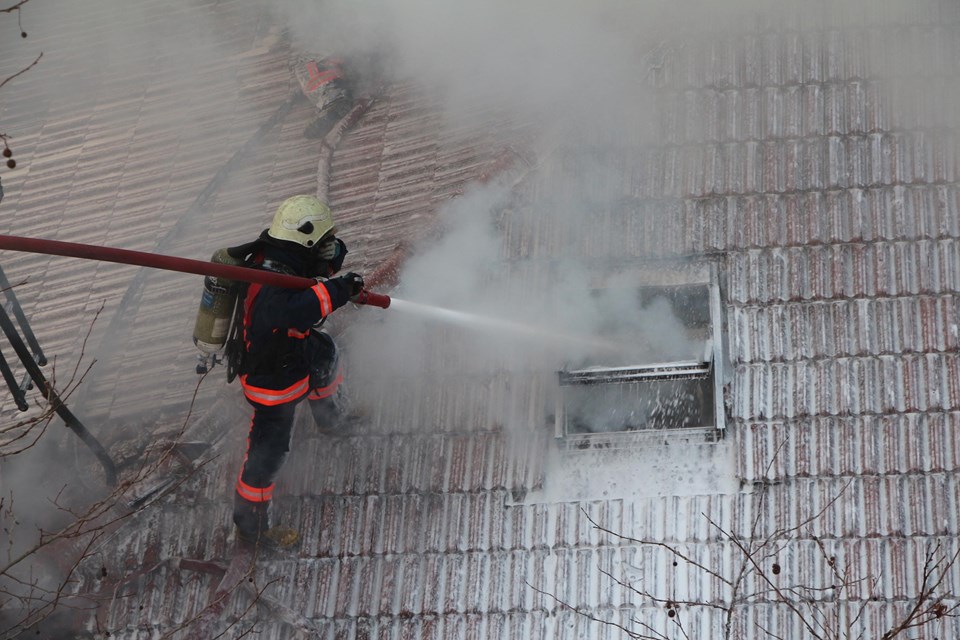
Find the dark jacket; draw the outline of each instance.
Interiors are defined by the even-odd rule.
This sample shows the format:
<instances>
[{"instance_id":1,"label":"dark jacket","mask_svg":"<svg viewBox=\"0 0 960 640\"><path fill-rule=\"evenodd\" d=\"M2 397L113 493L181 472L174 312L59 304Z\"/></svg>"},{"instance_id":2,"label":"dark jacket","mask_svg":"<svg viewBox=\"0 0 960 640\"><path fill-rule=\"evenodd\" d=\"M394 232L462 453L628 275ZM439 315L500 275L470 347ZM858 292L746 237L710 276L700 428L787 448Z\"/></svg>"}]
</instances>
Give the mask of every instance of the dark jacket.
<instances>
[{"instance_id":1,"label":"dark jacket","mask_svg":"<svg viewBox=\"0 0 960 640\"><path fill-rule=\"evenodd\" d=\"M304 290L286 289L268 285L250 284L244 300L243 317L243 337L246 354L240 378L245 396L252 401L269 406L300 400L309 390L309 363L305 353L306 340L312 327L349 301L350 286L340 278L331 278ZM305 264L306 259L296 253L285 252L275 247L267 246L258 260L264 267L297 275L305 275L318 266Z\"/></svg>"}]
</instances>

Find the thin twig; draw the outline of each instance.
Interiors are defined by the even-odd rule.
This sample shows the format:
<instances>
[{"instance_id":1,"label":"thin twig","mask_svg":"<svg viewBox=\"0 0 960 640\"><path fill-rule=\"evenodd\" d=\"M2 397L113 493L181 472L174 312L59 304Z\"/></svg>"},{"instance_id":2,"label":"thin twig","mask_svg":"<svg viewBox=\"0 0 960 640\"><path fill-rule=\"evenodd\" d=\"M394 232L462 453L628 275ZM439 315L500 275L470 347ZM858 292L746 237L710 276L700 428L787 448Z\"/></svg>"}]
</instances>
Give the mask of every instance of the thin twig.
<instances>
[{"instance_id":1,"label":"thin twig","mask_svg":"<svg viewBox=\"0 0 960 640\"><path fill-rule=\"evenodd\" d=\"M745 561L749 563L760 577L777 595L779 600L785 604L801 621L801 622L814 637L818 637L815 629L796 607L796 605L784 596L779 587L772 582L757 562L752 553L738 538L726 532L723 528L707 516L707 521L719 531L728 537L741 552L743 554Z\"/></svg>"},{"instance_id":2,"label":"thin twig","mask_svg":"<svg viewBox=\"0 0 960 640\"><path fill-rule=\"evenodd\" d=\"M4 9L0 9L0 13L11 13L17 10L31 0L21 0L14 5Z\"/></svg>"},{"instance_id":3,"label":"thin twig","mask_svg":"<svg viewBox=\"0 0 960 640\"><path fill-rule=\"evenodd\" d=\"M620 630L627 634L632 638L639 640L650 640L650 637L637 634L633 631L618 623L598 618L590 613L583 611L572 606L562 600L553 594L540 589L529 582L525 580L524 584L539 594L549 597L557 604L584 617L589 620L603 624ZM666 637L661 635L652 640L660 640ZM644 623L637 621L640 625L647 627Z\"/></svg>"},{"instance_id":4,"label":"thin twig","mask_svg":"<svg viewBox=\"0 0 960 640\"><path fill-rule=\"evenodd\" d=\"M74 520L58 531L50 533L42 531L39 542L17 556L7 558L6 564L0 568L0 576L13 576L12 571L26 559L36 555L53 544L86 537L84 548L79 551L60 586L56 591L58 595L52 604L56 606L60 600L64 589L82 561L90 556L90 550L107 536L107 532L124 520L135 516L153 505L170 491L174 490L207 464L209 460L196 465L186 474L164 491L152 496L132 509L127 509L118 514L112 513L126 492L162 468L172 457L187 428L204 375L197 383L186 416L170 447L153 462L145 462L131 478L119 484L105 497L86 508L82 513L60 504L60 493L53 499L54 505L73 516ZM53 610L46 602L38 613L43 613L44 608ZM31 624L37 624L44 616L39 615ZM0 637L17 626L0 632ZM33 593L33 598L37 602L38 595Z\"/></svg>"},{"instance_id":5,"label":"thin twig","mask_svg":"<svg viewBox=\"0 0 960 640\"><path fill-rule=\"evenodd\" d=\"M621 540L639 545L660 547L666 549L672 553L677 557L705 572L728 585L733 585L729 580L717 572L694 560L671 545L662 542L638 539L634 538L615 532L600 525L589 516L585 510L581 509L589 522L598 530L609 535L619 538Z\"/></svg>"},{"instance_id":6,"label":"thin twig","mask_svg":"<svg viewBox=\"0 0 960 640\"><path fill-rule=\"evenodd\" d=\"M30 70L32 68L39 62L43 55L42 51L34 61L24 68L3 80L0 84L0 88L1 88L14 79Z\"/></svg>"},{"instance_id":7,"label":"thin twig","mask_svg":"<svg viewBox=\"0 0 960 640\"><path fill-rule=\"evenodd\" d=\"M899 623L883 634L882 640L890 640L906 630L922 626L936 619L955 616L955 612L960 608L960 603L955 603L949 606L944 603L944 598L933 599L933 595L947 577L951 569L960 556L960 549L948 558L941 554L942 545L939 541L934 548L926 553L920 591L913 606L907 615Z\"/></svg>"}]
</instances>

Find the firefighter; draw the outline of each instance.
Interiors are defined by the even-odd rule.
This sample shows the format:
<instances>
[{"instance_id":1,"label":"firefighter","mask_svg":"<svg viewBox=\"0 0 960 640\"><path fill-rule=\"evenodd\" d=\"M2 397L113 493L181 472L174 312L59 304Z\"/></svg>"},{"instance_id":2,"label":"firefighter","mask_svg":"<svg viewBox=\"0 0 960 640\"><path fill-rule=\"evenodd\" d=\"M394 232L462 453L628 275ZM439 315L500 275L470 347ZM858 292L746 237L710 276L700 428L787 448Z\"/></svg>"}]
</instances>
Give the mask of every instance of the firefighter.
<instances>
[{"instance_id":1,"label":"firefighter","mask_svg":"<svg viewBox=\"0 0 960 640\"><path fill-rule=\"evenodd\" d=\"M314 196L298 195L285 200L279 207L270 226L253 245L252 262L261 268L291 275L317 278L317 284L304 291L251 283L243 299L242 328L243 353L239 370L243 393L253 409L246 454L237 480L233 518L240 541L248 543L269 542L263 535L270 527L269 513L275 478L289 450L295 409L305 398L319 427L334 428L346 411L337 347L330 335L318 328L324 319L363 291L363 277L353 272L337 277L347 252L344 242L336 236L332 213L327 205Z\"/></svg>"},{"instance_id":2,"label":"firefighter","mask_svg":"<svg viewBox=\"0 0 960 640\"><path fill-rule=\"evenodd\" d=\"M385 55L377 50L365 53L355 52L346 58L335 55L316 53L298 53L291 58L290 66L303 94L316 108L316 116L304 129L304 136L311 139L322 138L351 111L361 97L375 94L381 90L387 73Z\"/></svg>"},{"instance_id":3,"label":"firefighter","mask_svg":"<svg viewBox=\"0 0 960 640\"><path fill-rule=\"evenodd\" d=\"M291 66L303 93L317 109L317 114L304 130L304 136L308 138L323 138L353 107L354 101L351 84L348 80L343 59L333 56L325 56L317 54L298 54L292 59Z\"/></svg>"}]
</instances>

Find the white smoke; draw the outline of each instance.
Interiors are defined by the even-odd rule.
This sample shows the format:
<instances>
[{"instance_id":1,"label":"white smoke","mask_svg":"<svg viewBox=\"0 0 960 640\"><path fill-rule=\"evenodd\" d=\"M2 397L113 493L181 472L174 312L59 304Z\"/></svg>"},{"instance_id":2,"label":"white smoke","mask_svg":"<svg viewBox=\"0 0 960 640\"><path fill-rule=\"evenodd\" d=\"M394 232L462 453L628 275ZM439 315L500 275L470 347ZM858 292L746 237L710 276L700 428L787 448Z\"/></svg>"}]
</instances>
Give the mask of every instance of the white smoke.
<instances>
[{"instance_id":1,"label":"white smoke","mask_svg":"<svg viewBox=\"0 0 960 640\"><path fill-rule=\"evenodd\" d=\"M913 3L886 4L881 18L865 2L777 2L742 0L735 2L592 2L535 0L458 3L429 0L314 3L288 0L270 6L288 21L294 42L305 48L328 47L346 54L384 52L391 74L444 97L448 122L471 116L484 108L503 111L518 119L535 123L543 134L535 150L540 164L528 177L526 186L537 194L532 203L502 187L479 187L442 211L443 236L422 243L404 271L398 295L411 300L540 327L544 334L555 331L595 338L609 332L633 337L639 358L699 358L703 344L689 337L675 311L661 302L642 309L624 290L631 286L629 276L616 277L590 262L591 256L615 258L616 232L603 227L604 213L633 197L621 180L614 152L620 148L663 143L662 109L676 108L676 102L660 102L658 91L683 92L713 65L711 48L697 49L704 34L739 33L749 36L780 33L786 44L807 30L823 37L799 42L820 47L798 53L815 62L850 67L858 61L844 59L843 38L861 38L849 49L863 56L862 74L887 88L883 98L898 118L915 119L907 105L916 91L893 91L897 86L909 86L911 71L930 68L944 42L935 40L914 51L892 42L877 50L863 34L864 20L894 23L911 15ZM457 331L455 363L494 370L552 370L589 355L572 340L563 346L497 332L450 328L424 318L407 320L390 310L355 353L360 371L366 364L409 374L429 365L425 350L435 347L437 332ZM502 235L504 225L529 219L551 243L552 256L534 255L525 261L511 255ZM747 43L726 37L731 49L722 53L741 65ZM702 123L688 117L687 127L703 126L712 114L702 113Z\"/></svg>"},{"instance_id":2,"label":"white smoke","mask_svg":"<svg viewBox=\"0 0 960 640\"><path fill-rule=\"evenodd\" d=\"M50 82L38 83L38 95L6 100L16 83L4 88L1 116L19 110L82 118L100 88L89 82L90 69L137 69L139 82L123 89L131 95L158 95L158 100L144 101L145 121L189 144L190 130L218 125L215 119L197 121L189 99L204 92L204 79L193 72L209 55L228 60L220 45L233 37L229 11L272 11L276 22L286 27L298 49L354 55L379 54L391 77L443 97L448 122L469 118L481 110L498 110L550 133L535 150L542 165L528 177L538 195L532 205L498 184L475 189L441 211L442 235L422 242L404 271L398 296L569 335L597 338L613 324L647 338L657 354L686 353L689 346L674 314L660 304L641 310L632 299L614 292L630 285L628 278L597 278L586 246L603 255L602 239L613 235L602 226L602 214L626 195L604 153L621 145L659 142L657 88L683 90L689 80L675 63L698 34L731 28L752 34L783 22L785 40L801 25L859 36L864 21L874 20L870 2L675 1L495 0L468 3L439 0L342 0L338 1L284 0L225 4L211 20L185 19L194 3L174 1L163 12L147 11L136 2L32 2L23 7L24 28L33 35L22 42L14 20L0 16L0 64L15 73L39 51L33 38L74 25L73 38L44 40L42 65L30 73L49 74ZM430 367L453 365L451 371L543 374L591 354L576 341L535 340L505 331L486 332L387 312L350 344L357 375L444 376ZM884 81L892 115L879 126L908 127L924 120L955 126L956 85L940 81L957 58L944 34L925 39L914 35L901 41L860 42L864 75ZM505 247L501 223L527 217L558 239L554 261L544 270L544 255L518 261ZM96 176L100 186L118 183L130 158L107 158ZM46 193L44 214L55 220L68 215L69 190ZM3 132L15 134L14 145L31 138L44 124L40 117L26 126ZM139 121L133 116L113 123L112 135L126 135ZM898 21L896 3L883 2L885 20ZM901 1L903 16L932 4ZM239 77L230 106L244 110ZM10 180L2 211L9 211L16 201ZM564 161L576 156L579 172L564 171ZM453 343L456 352L438 355L430 350ZM713 63L708 49L691 69ZM116 227L120 241L138 241ZM84 220L69 219L69 228L83 228ZM837 55L837 50L823 48L814 55ZM29 496L18 504L41 501L43 496ZM16 480L10 472L3 489ZM584 158L592 146L598 154ZM602 283L609 293L596 293Z\"/></svg>"}]
</instances>

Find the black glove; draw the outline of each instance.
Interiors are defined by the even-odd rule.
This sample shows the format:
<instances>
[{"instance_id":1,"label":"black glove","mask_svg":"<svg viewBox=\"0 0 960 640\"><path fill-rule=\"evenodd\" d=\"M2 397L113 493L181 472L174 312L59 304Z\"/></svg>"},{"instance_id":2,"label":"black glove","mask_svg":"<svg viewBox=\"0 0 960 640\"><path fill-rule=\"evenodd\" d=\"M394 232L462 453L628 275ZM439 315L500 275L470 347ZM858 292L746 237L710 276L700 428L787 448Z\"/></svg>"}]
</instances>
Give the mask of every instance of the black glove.
<instances>
[{"instance_id":1,"label":"black glove","mask_svg":"<svg viewBox=\"0 0 960 640\"><path fill-rule=\"evenodd\" d=\"M348 252L346 245L341 239L337 238L335 239L336 245L336 252L334 258L330 262L330 268L332 273L336 273L339 272L343 264L345 258Z\"/></svg>"},{"instance_id":2,"label":"black glove","mask_svg":"<svg viewBox=\"0 0 960 640\"><path fill-rule=\"evenodd\" d=\"M362 292L364 288L364 281L362 276L354 272L350 272L340 277L349 287L349 295L351 299Z\"/></svg>"}]
</instances>

